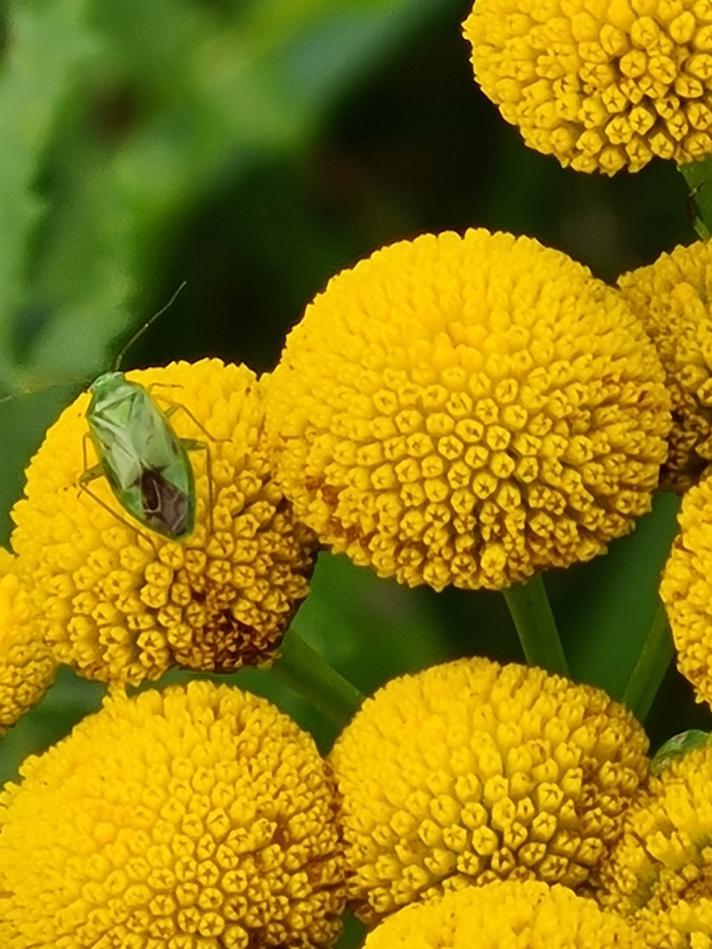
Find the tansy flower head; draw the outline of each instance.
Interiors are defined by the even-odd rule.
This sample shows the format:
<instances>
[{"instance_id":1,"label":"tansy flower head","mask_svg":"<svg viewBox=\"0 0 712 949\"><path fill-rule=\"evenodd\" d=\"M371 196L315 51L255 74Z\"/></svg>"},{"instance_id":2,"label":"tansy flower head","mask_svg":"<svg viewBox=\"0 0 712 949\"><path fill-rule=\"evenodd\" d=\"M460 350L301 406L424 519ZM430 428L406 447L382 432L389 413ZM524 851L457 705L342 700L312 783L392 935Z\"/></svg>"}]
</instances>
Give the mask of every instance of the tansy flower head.
<instances>
[{"instance_id":1,"label":"tansy flower head","mask_svg":"<svg viewBox=\"0 0 712 949\"><path fill-rule=\"evenodd\" d=\"M179 436L206 442L209 450L190 451L197 496L196 530L184 541L171 541L129 518L115 499L105 478L97 478L90 486L98 501L79 488L87 430L88 395L82 394L54 423L27 470L26 497L15 505L13 545L18 554L20 574L31 580L40 631L59 661L71 665L83 675L108 681L134 683L160 676L171 665L225 671L272 656L295 608L305 595L314 555L313 535L297 521L273 478L271 450L263 431L263 394L251 370L212 359L129 373L129 378L146 386L155 385L152 394L159 405L180 403L201 423L199 427L186 412L176 411L169 420ZM89 466L96 460L89 444Z\"/></svg>"},{"instance_id":2,"label":"tansy flower head","mask_svg":"<svg viewBox=\"0 0 712 949\"><path fill-rule=\"evenodd\" d=\"M699 241L689 246L677 246L671 254L664 253L653 264L622 275L619 280L620 289L632 309L642 320L657 350L666 373L666 384L671 394L673 423L670 435L670 450L661 474L664 485L682 492L696 481L712 457L712 241Z\"/></svg>"},{"instance_id":3,"label":"tansy flower head","mask_svg":"<svg viewBox=\"0 0 712 949\"><path fill-rule=\"evenodd\" d=\"M648 939L646 945L668 949L691 946L697 949L712 946L712 858L710 852L712 833L712 746L707 743L670 762L659 777L651 779L648 791L632 804L624 820L621 836L601 870L601 888L598 896L603 905L634 918Z\"/></svg>"},{"instance_id":4,"label":"tansy flower head","mask_svg":"<svg viewBox=\"0 0 712 949\"><path fill-rule=\"evenodd\" d=\"M440 900L404 908L384 921L367 937L364 949L440 949L457 946L472 949L502 949L512 947L527 949L645 949L647 945L625 920L601 909L591 900L578 896L569 889L559 885L550 887L540 882L494 882L482 887L469 887L447 894Z\"/></svg>"},{"instance_id":5,"label":"tansy flower head","mask_svg":"<svg viewBox=\"0 0 712 949\"><path fill-rule=\"evenodd\" d=\"M19 581L16 570L16 559L5 549L0 548L0 734L12 725L31 707L41 699L54 677L55 665L48 647L38 636L36 625L32 623L27 592Z\"/></svg>"},{"instance_id":6,"label":"tansy flower head","mask_svg":"<svg viewBox=\"0 0 712 949\"><path fill-rule=\"evenodd\" d=\"M678 517L680 528L664 570L660 588L660 596L665 606L676 648L678 668L693 685L700 701L712 702L712 479L708 477L685 493Z\"/></svg>"},{"instance_id":7,"label":"tansy flower head","mask_svg":"<svg viewBox=\"0 0 712 949\"><path fill-rule=\"evenodd\" d=\"M623 810L647 773L647 738L630 713L599 690L517 664L503 666L484 659L464 659L391 681L364 705L338 739L331 756L341 797L340 823L346 848L349 894L357 913L366 920L378 919L411 902L428 899L470 883L481 885L499 879L523 880L533 878L574 887L585 882L617 835Z\"/></svg>"},{"instance_id":8,"label":"tansy flower head","mask_svg":"<svg viewBox=\"0 0 712 949\"><path fill-rule=\"evenodd\" d=\"M4 949L35 949L39 947L140 949L260 949L264 947L328 947L336 939L343 905L343 862L335 824L333 781L311 738L264 699L207 682L194 682L187 686L147 692L131 700L115 692L100 712L84 720L70 736L39 757L31 757L21 766L22 783L8 783L0 796L0 940Z\"/></svg>"},{"instance_id":9,"label":"tansy flower head","mask_svg":"<svg viewBox=\"0 0 712 949\"><path fill-rule=\"evenodd\" d=\"M507 122L518 127L527 145L579 171L613 174L623 169L638 171L654 156L685 163L712 153L712 4L706 0L478 0L462 28L472 47L472 61L477 81Z\"/></svg>"},{"instance_id":10,"label":"tansy flower head","mask_svg":"<svg viewBox=\"0 0 712 949\"><path fill-rule=\"evenodd\" d=\"M393 244L333 278L289 336L281 362L267 384L267 424L279 443L278 475L297 512L326 545L409 585L501 588L548 567L568 565L603 552L608 541L631 530L635 518L647 510L664 456L669 420L662 370L642 327L621 298L564 255L528 239L470 229L463 237L451 232Z\"/></svg>"}]
</instances>

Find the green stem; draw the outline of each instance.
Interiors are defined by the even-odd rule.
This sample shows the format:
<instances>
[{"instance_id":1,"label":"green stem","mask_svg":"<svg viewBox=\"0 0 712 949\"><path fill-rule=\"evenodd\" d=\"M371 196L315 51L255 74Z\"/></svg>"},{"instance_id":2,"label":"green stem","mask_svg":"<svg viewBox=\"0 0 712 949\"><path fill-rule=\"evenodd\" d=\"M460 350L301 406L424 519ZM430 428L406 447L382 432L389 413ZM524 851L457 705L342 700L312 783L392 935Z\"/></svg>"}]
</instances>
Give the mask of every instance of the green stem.
<instances>
[{"instance_id":1,"label":"green stem","mask_svg":"<svg viewBox=\"0 0 712 949\"><path fill-rule=\"evenodd\" d=\"M550 672L567 675L568 667L542 577L538 574L525 583L513 585L505 589L503 593L518 634L527 662L544 668Z\"/></svg>"},{"instance_id":2,"label":"green stem","mask_svg":"<svg viewBox=\"0 0 712 949\"><path fill-rule=\"evenodd\" d=\"M652 705L653 701L673 657L674 649L666 614L662 604L658 602L651 624L647 633L623 694L622 700L633 712L640 721L644 721Z\"/></svg>"},{"instance_id":3,"label":"green stem","mask_svg":"<svg viewBox=\"0 0 712 949\"><path fill-rule=\"evenodd\" d=\"M281 647L279 657L272 669L287 685L327 716L333 723L341 728L360 706L363 699L362 693L337 671L292 628L285 637Z\"/></svg>"},{"instance_id":4,"label":"green stem","mask_svg":"<svg viewBox=\"0 0 712 949\"><path fill-rule=\"evenodd\" d=\"M712 159L706 159L689 163L678 168L685 179L690 189L690 206L694 216L693 226L702 240L708 239L712 234Z\"/></svg>"}]
</instances>

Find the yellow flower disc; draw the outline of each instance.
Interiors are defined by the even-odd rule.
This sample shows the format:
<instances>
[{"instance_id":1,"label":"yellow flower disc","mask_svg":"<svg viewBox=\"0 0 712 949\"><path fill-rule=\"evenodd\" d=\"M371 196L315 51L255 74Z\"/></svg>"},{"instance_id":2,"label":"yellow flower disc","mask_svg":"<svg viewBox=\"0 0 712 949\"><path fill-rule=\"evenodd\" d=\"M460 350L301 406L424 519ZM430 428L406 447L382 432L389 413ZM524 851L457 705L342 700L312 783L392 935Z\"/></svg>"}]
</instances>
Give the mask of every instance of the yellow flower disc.
<instances>
[{"instance_id":1,"label":"yellow flower disc","mask_svg":"<svg viewBox=\"0 0 712 949\"><path fill-rule=\"evenodd\" d=\"M344 902L343 859L335 822L333 777L310 737L265 699L205 681L142 694L132 699L115 692L100 712L79 723L70 736L39 757L31 757L21 766L21 784L8 783L0 796L0 944L6 949L257 949L264 947L328 947L337 939Z\"/></svg>"},{"instance_id":2,"label":"yellow flower disc","mask_svg":"<svg viewBox=\"0 0 712 949\"><path fill-rule=\"evenodd\" d=\"M659 778L652 778L648 792L630 807L623 824L623 832L601 871L601 888L597 895L603 905L633 918L647 936L650 947L708 949L712 944L712 855L709 848L712 835L712 746L706 744L669 763Z\"/></svg>"},{"instance_id":3,"label":"yellow flower disc","mask_svg":"<svg viewBox=\"0 0 712 949\"><path fill-rule=\"evenodd\" d=\"M450 947L467 947L473 949L605 949L647 949L647 944L623 918L602 910L591 900L578 896L568 888L558 885L550 887L541 882L495 882L482 887L468 887L445 895L441 900L404 908L387 919L368 935L363 949L446 949Z\"/></svg>"},{"instance_id":4,"label":"yellow flower disc","mask_svg":"<svg viewBox=\"0 0 712 949\"><path fill-rule=\"evenodd\" d=\"M478 0L462 28L471 45L475 76L484 93L497 105L504 119L519 128L526 145L580 171L614 174L622 169L637 172L655 156L682 164L712 154L712 4L707 0Z\"/></svg>"},{"instance_id":5,"label":"yellow flower disc","mask_svg":"<svg viewBox=\"0 0 712 949\"><path fill-rule=\"evenodd\" d=\"M331 755L341 799L340 821L346 849L349 895L359 916L372 922L409 903L438 896L447 890L504 879L535 879L577 887L589 878L618 834L622 814L647 772L647 738L631 714L596 688L576 684L538 669L515 664L504 666L481 658L459 660L391 681L364 704L337 741Z\"/></svg>"},{"instance_id":6,"label":"yellow flower disc","mask_svg":"<svg viewBox=\"0 0 712 949\"><path fill-rule=\"evenodd\" d=\"M41 699L53 680L55 672L55 665L48 646L38 637L36 625L32 624L27 592L19 580L16 571L16 558L0 547L0 733L4 732L18 720L24 713Z\"/></svg>"},{"instance_id":7,"label":"yellow flower disc","mask_svg":"<svg viewBox=\"0 0 712 949\"><path fill-rule=\"evenodd\" d=\"M620 289L632 309L642 320L657 350L666 373L667 385L672 397L672 425L668 458L662 472L663 484L682 492L694 483L712 458L712 241L699 241L689 246L678 246L669 254L662 254L653 264L625 274L619 278Z\"/></svg>"},{"instance_id":8,"label":"yellow flower disc","mask_svg":"<svg viewBox=\"0 0 712 949\"><path fill-rule=\"evenodd\" d=\"M712 480L708 477L684 495L678 518L680 528L665 566L660 586L660 595L666 610L675 644L678 668L692 684L697 693L698 700L712 704Z\"/></svg>"},{"instance_id":9,"label":"yellow flower disc","mask_svg":"<svg viewBox=\"0 0 712 949\"><path fill-rule=\"evenodd\" d=\"M451 232L395 243L332 279L288 338L282 360L267 384L267 425L279 439L278 475L298 514L324 542L357 562L409 585L501 588L543 569L589 559L604 550L609 540L628 532L648 506L665 454L669 425L668 398L659 361L640 324L617 293L593 278L588 269L531 239L470 229L463 237Z\"/></svg>"},{"instance_id":10,"label":"yellow flower disc","mask_svg":"<svg viewBox=\"0 0 712 949\"><path fill-rule=\"evenodd\" d=\"M97 461L87 437L88 394L83 394L61 414L27 469L26 498L17 503L12 514L16 527L11 541L19 556L21 574L32 584L42 637L52 645L56 658L89 678L134 684L159 677L170 665L225 671L272 657L296 606L306 594L314 555L313 536L295 517L273 477L272 451L263 429L263 396L251 370L208 358L194 364L174 363L167 367L128 373L130 380L155 387L151 393L160 407L180 403L200 422L202 430L185 411L176 410L169 421L179 436L205 442L209 449L188 452L196 480L197 510L195 531L184 542L172 541L144 528L121 508L103 476L90 483L91 496L77 485L84 468L83 449L86 444L89 466Z\"/></svg>"}]
</instances>

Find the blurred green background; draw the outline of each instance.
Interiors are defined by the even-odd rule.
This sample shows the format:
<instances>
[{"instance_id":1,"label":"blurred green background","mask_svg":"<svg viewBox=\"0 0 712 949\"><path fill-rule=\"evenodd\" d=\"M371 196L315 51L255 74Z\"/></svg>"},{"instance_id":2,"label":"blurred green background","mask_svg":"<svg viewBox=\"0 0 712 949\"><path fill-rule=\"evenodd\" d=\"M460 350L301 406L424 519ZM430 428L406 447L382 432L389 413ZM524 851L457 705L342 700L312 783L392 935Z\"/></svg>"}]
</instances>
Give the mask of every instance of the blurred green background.
<instances>
[{"instance_id":1,"label":"blurred green background","mask_svg":"<svg viewBox=\"0 0 712 949\"><path fill-rule=\"evenodd\" d=\"M21 491L23 469L47 425L78 387L108 366L129 331L164 303L183 279L189 287L127 357L127 367L209 355L246 362L259 372L273 367L286 332L330 275L386 242L428 230L482 226L528 234L569 253L608 281L692 236L686 186L672 165L654 163L639 174L608 179L576 174L527 149L475 86L459 26L469 7L460 0L129 0L111 4L88 0L8 0L0 12L0 393L35 392L1 404L0 533L9 539L9 508ZM507 660L522 656L500 595L403 589L322 553L310 596L297 617L301 633L362 690L371 691L391 675L457 655L480 653ZM676 499L662 496L635 532L593 563L546 577L575 677L621 692L653 613L657 578L674 530ZM55 740L100 700L101 689L63 673L43 704L0 742L0 778L12 776L23 756ZM655 745L685 727L711 727L683 680L670 671L647 723ZM323 748L329 746L335 728L267 672L248 670L235 679L272 697L313 731Z\"/></svg>"}]
</instances>

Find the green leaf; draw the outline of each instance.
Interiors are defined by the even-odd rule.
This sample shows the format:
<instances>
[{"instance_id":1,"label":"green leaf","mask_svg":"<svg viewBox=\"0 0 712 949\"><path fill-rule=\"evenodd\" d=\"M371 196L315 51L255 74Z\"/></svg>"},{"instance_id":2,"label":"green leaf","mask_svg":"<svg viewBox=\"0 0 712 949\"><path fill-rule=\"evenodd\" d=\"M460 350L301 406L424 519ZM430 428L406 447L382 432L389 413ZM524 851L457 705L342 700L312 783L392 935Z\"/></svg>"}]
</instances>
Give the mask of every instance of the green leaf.
<instances>
[{"instance_id":1,"label":"green leaf","mask_svg":"<svg viewBox=\"0 0 712 949\"><path fill-rule=\"evenodd\" d=\"M0 738L0 784L17 777L19 765L28 755L40 753L70 732L73 726L88 714L98 710L105 691L103 685L78 678L66 668L61 668L56 680L39 705L30 711L6 734Z\"/></svg>"},{"instance_id":2,"label":"green leaf","mask_svg":"<svg viewBox=\"0 0 712 949\"><path fill-rule=\"evenodd\" d=\"M633 533L611 544L608 553L561 576L561 599L554 598L554 606L573 678L602 687L615 698L621 699L657 609L659 579L677 528L676 519L680 499L670 494L662 494L655 498L652 512L639 520Z\"/></svg>"},{"instance_id":3,"label":"green leaf","mask_svg":"<svg viewBox=\"0 0 712 949\"><path fill-rule=\"evenodd\" d=\"M47 206L36 188L36 181L66 100L79 81L82 69L97 51L97 45L86 25L87 0L27 0L11 4L8 11L8 47L0 76L0 176L0 354L0 381L5 389L12 388L12 320L17 308L31 303L33 293L25 283L34 231Z\"/></svg>"},{"instance_id":4,"label":"green leaf","mask_svg":"<svg viewBox=\"0 0 712 949\"><path fill-rule=\"evenodd\" d=\"M312 590L294 620L301 636L362 691L369 694L391 676L419 669L449 657L448 640L431 605L431 592L424 588L409 589L391 580L379 579L372 571L354 566L346 557L321 552L312 582Z\"/></svg>"},{"instance_id":5,"label":"green leaf","mask_svg":"<svg viewBox=\"0 0 712 949\"><path fill-rule=\"evenodd\" d=\"M686 164L680 167L680 171L690 187L689 205L694 215L694 225L701 239L708 239L712 233L712 159L708 158L703 160Z\"/></svg>"}]
</instances>

